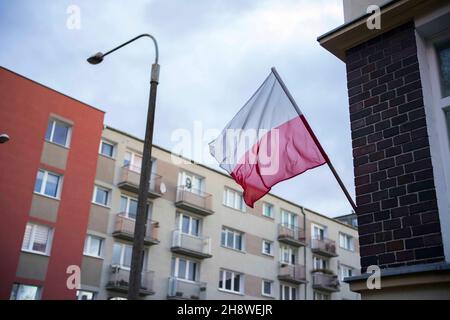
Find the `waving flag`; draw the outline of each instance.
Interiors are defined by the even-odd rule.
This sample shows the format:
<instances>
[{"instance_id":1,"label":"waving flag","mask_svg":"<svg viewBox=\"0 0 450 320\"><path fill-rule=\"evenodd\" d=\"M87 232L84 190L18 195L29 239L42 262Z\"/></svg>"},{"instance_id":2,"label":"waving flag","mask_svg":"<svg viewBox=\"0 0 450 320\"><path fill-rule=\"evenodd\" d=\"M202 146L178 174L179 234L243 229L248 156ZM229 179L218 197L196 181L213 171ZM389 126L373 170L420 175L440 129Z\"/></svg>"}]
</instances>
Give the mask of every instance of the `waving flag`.
<instances>
[{"instance_id":1,"label":"waving flag","mask_svg":"<svg viewBox=\"0 0 450 320\"><path fill-rule=\"evenodd\" d=\"M311 169L327 163L328 159L303 115L288 92L275 69L273 68L271 73L257 91L236 115L217 138L209 144L212 155L243 189L244 201L248 206L253 207L254 203L268 193L275 184L293 177Z\"/></svg>"}]
</instances>

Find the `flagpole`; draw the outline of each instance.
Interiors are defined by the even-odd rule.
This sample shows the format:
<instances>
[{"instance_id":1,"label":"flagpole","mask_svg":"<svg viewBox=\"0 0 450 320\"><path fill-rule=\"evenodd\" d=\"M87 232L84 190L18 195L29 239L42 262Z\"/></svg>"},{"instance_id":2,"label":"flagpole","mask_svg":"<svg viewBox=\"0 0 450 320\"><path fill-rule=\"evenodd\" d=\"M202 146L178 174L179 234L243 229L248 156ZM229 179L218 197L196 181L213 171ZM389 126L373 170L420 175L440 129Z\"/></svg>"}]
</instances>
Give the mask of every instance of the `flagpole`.
<instances>
[{"instance_id":1,"label":"flagpole","mask_svg":"<svg viewBox=\"0 0 450 320\"><path fill-rule=\"evenodd\" d=\"M335 169L328 156L324 150L304 116L302 114L296 102L290 93L277 71L275 67L272 67L272 71L283 89L294 107L299 116L301 117L304 123L306 128L315 142L319 150L326 161L330 169L350 204L356 213L357 207L340 177Z\"/></svg>"}]
</instances>

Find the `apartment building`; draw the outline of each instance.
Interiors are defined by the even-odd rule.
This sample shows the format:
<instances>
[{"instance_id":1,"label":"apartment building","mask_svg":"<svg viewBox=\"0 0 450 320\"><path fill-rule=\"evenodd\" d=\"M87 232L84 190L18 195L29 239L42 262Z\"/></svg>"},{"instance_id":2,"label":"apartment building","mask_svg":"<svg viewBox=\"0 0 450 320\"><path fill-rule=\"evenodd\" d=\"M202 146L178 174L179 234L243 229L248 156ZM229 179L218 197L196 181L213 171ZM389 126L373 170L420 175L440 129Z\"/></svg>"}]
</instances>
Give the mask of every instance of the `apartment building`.
<instances>
[{"instance_id":1,"label":"apartment building","mask_svg":"<svg viewBox=\"0 0 450 320\"><path fill-rule=\"evenodd\" d=\"M352 135L358 224L362 271L373 265L381 268L381 290L370 290L366 285L367 274L348 279L353 291L362 293L362 299L450 299L450 89L450 4L446 0L343 0L345 24L319 37L320 44L346 64L350 116ZM378 14L372 9L367 11L370 5L378 5Z\"/></svg>"},{"instance_id":2,"label":"apartment building","mask_svg":"<svg viewBox=\"0 0 450 320\"><path fill-rule=\"evenodd\" d=\"M1 147L0 160L15 163L10 169L2 168L0 210L10 223L2 225L1 236L9 245L0 247L1 254L9 261L0 274L0 299L125 299L127 294L143 141L126 133L103 125L103 113L5 69L0 69L0 90L5 99L1 102L0 115L11 119L2 130L11 136L11 141ZM148 221L146 227L144 262L140 294L143 299L281 299L290 300L359 299L359 294L350 291L343 279L357 274L360 268L357 230L351 226L270 194L256 203L253 209L245 206L239 186L226 174L199 164L195 164L156 145L152 150L153 162L148 199ZM67 288L67 266L81 266L81 288ZM40 103L47 106L36 111L40 117L24 118L30 105L38 107ZM33 145L33 156L22 158L21 153ZM22 205L11 212L12 202L11 196ZM22 166L27 168L27 173L16 180ZM34 130L24 130L32 123ZM87 123L80 116L91 119Z\"/></svg>"}]
</instances>

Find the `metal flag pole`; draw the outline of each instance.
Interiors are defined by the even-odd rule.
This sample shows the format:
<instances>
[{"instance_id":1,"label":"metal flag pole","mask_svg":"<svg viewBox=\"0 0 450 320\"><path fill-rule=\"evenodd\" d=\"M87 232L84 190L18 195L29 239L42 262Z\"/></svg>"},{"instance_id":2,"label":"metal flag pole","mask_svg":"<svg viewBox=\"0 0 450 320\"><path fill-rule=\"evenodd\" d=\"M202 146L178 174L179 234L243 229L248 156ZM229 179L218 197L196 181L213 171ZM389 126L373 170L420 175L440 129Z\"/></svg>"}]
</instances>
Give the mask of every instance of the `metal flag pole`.
<instances>
[{"instance_id":1,"label":"metal flag pole","mask_svg":"<svg viewBox=\"0 0 450 320\"><path fill-rule=\"evenodd\" d=\"M304 123L306 128L317 146L322 155L326 161L330 169L353 209L356 213L357 208L356 204L351 197L348 191L327 155L304 116L302 114L297 104L284 83L277 71L275 67L272 67L272 71L278 81L286 94L293 105L297 113L302 119Z\"/></svg>"}]
</instances>

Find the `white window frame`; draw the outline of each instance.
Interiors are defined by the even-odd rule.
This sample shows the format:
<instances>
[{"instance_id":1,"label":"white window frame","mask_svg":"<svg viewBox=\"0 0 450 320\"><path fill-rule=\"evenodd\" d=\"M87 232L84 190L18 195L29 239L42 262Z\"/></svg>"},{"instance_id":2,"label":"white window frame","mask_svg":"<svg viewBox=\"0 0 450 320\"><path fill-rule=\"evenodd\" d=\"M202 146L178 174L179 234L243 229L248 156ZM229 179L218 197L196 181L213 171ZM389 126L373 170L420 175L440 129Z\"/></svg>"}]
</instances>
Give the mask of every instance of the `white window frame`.
<instances>
[{"instance_id":1,"label":"white window frame","mask_svg":"<svg viewBox=\"0 0 450 320\"><path fill-rule=\"evenodd\" d=\"M77 290L76 295L77 296L77 300L95 300L95 298L97 293L93 291L83 290L79 289L81 290ZM90 296L90 298L88 299L82 299L80 298L84 296Z\"/></svg>"},{"instance_id":2,"label":"white window frame","mask_svg":"<svg viewBox=\"0 0 450 320\"><path fill-rule=\"evenodd\" d=\"M299 292L298 288L293 286L284 284L280 284L280 300L298 300L299 298ZM285 299L285 288L289 288L289 295L288 299ZM293 293L295 290L295 298L297 299L292 299L293 297Z\"/></svg>"},{"instance_id":3,"label":"white window frame","mask_svg":"<svg viewBox=\"0 0 450 320\"><path fill-rule=\"evenodd\" d=\"M101 141L99 147L99 154L100 154L108 158L115 159L116 153L116 143L114 143L110 141L105 139L101 139ZM111 156L106 154L102 153L102 148L104 143L105 144L112 146L112 154Z\"/></svg>"},{"instance_id":4,"label":"white window frame","mask_svg":"<svg viewBox=\"0 0 450 320\"><path fill-rule=\"evenodd\" d=\"M221 236L221 246L225 248L231 249L237 251L244 252L245 250L245 233L226 227L222 227ZM237 243L236 239L240 234L241 240L241 247L240 249L236 247ZM228 246L228 243L229 233L232 233L232 247ZM225 243L222 243L222 236L225 232Z\"/></svg>"},{"instance_id":5,"label":"white window frame","mask_svg":"<svg viewBox=\"0 0 450 320\"><path fill-rule=\"evenodd\" d=\"M340 248L353 252L355 251L355 240L353 236L340 232L339 233L339 244Z\"/></svg>"},{"instance_id":6,"label":"white window frame","mask_svg":"<svg viewBox=\"0 0 450 320\"><path fill-rule=\"evenodd\" d=\"M143 155L138 153L131 150L126 150L124 155L124 159L123 164L128 167L128 169L134 172L140 173L142 169L142 167ZM130 154L130 163L127 165L125 164L126 154ZM138 157L141 159L141 163L139 167L136 163L136 157Z\"/></svg>"},{"instance_id":7,"label":"white window frame","mask_svg":"<svg viewBox=\"0 0 450 320\"><path fill-rule=\"evenodd\" d=\"M179 213L178 218L178 229L179 229L181 233L189 235L195 237L201 237L202 233L202 219L185 213ZM189 229L187 233L183 232L183 227L182 229L183 223L183 218L185 217L189 219ZM194 220L198 221L198 234L194 234L193 231L193 222Z\"/></svg>"},{"instance_id":8,"label":"white window frame","mask_svg":"<svg viewBox=\"0 0 450 320\"><path fill-rule=\"evenodd\" d=\"M327 294L322 292L314 291L313 295L313 299L318 301L325 300L330 300L331 298L330 294Z\"/></svg>"},{"instance_id":9,"label":"white window frame","mask_svg":"<svg viewBox=\"0 0 450 320\"><path fill-rule=\"evenodd\" d=\"M67 148L71 147L70 146L72 135L72 124L65 122L65 121L54 118L50 118L48 122L52 122L52 126L50 135L49 139L45 139L47 142L60 146ZM68 127L68 130L65 144L64 145L53 141L55 128L57 122L63 124Z\"/></svg>"},{"instance_id":10,"label":"white window frame","mask_svg":"<svg viewBox=\"0 0 450 320\"><path fill-rule=\"evenodd\" d=\"M94 187L94 191L93 196L92 203L105 207L110 208L112 192L113 191L109 188L98 185L95 185ZM105 204L96 202L96 198L97 192L99 189L107 192L107 203Z\"/></svg>"},{"instance_id":11,"label":"white window frame","mask_svg":"<svg viewBox=\"0 0 450 320\"><path fill-rule=\"evenodd\" d=\"M17 296L18 292L20 289L20 287L29 287L36 288L36 293L34 299L26 299L29 300L40 300L41 298L42 289L41 287L36 285L32 285L20 283L14 283L12 288L10 296L10 300L14 300L13 299L14 297L16 301L17 300ZM21 299L19 300L23 300L25 299Z\"/></svg>"},{"instance_id":12,"label":"white window frame","mask_svg":"<svg viewBox=\"0 0 450 320\"><path fill-rule=\"evenodd\" d=\"M38 191L34 190L34 193L46 197L59 200L60 198L62 186L63 179L63 175L45 170L43 169L39 169L38 172L42 172L43 176L40 190ZM45 194L45 191L48 179L49 174L51 175L58 176L58 182L56 190L56 196L49 195ZM37 173L35 183L36 185L37 179Z\"/></svg>"},{"instance_id":13,"label":"white window frame","mask_svg":"<svg viewBox=\"0 0 450 320\"><path fill-rule=\"evenodd\" d=\"M340 273L339 271L340 277L340 281L344 282L344 278L353 276L354 275L354 271L355 269L351 267L341 264L340 267Z\"/></svg>"},{"instance_id":14,"label":"white window frame","mask_svg":"<svg viewBox=\"0 0 450 320\"><path fill-rule=\"evenodd\" d=\"M298 216L297 214L287 210L282 209L281 212L281 224L285 227L291 229L299 228L298 227L299 221Z\"/></svg>"},{"instance_id":15,"label":"white window frame","mask_svg":"<svg viewBox=\"0 0 450 320\"><path fill-rule=\"evenodd\" d=\"M221 279L222 281L222 287L220 287L220 280L219 282L219 290L222 291L235 294L240 294L242 295L245 291L244 287L245 283L244 278L244 274L239 272L229 270L225 269L220 269L219 274L219 279L220 279L220 275L222 275ZM231 273L231 289L226 289L226 275L227 273ZM236 276L239 276L239 291L235 290L234 285Z\"/></svg>"},{"instance_id":16,"label":"white window frame","mask_svg":"<svg viewBox=\"0 0 450 320\"><path fill-rule=\"evenodd\" d=\"M312 264L313 270L318 270L329 269L330 265L330 263L329 259L317 256L313 256L313 266Z\"/></svg>"},{"instance_id":17,"label":"white window frame","mask_svg":"<svg viewBox=\"0 0 450 320\"><path fill-rule=\"evenodd\" d=\"M298 261L298 249L295 248L291 246L282 244L280 247L280 263L290 265L295 265ZM288 261L285 260L285 255L286 253L288 257ZM292 256L294 256L294 262L291 261Z\"/></svg>"},{"instance_id":18,"label":"white window frame","mask_svg":"<svg viewBox=\"0 0 450 320\"><path fill-rule=\"evenodd\" d=\"M327 238L327 227L317 224L311 224L311 238L314 240L323 240ZM316 234L316 230L320 230L322 231L322 235L321 237L317 237Z\"/></svg>"},{"instance_id":19,"label":"white window frame","mask_svg":"<svg viewBox=\"0 0 450 320\"><path fill-rule=\"evenodd\" d=\"M273 297L274 295L274 281L265 279L263 279L261 283L261 295L264 296L269 297ZM265 288L264 286L266 282L270 284L270 293L268 293L264 292Z\"/></svg>"},{"instance_id":20,"label":"white window frame","mask_svg":"<svg viewBox=\"0 0 450 320\"><path fill-rule=\"evenodd\" d=\"M264 202L262 205L262 215L265 217L274 219L274 205L267 202ZM270 208L269 213L271 214L267 215L266 212L266 208Z\"/></svg>"},{"instance_id":21,"label":"white window frame","mask_svg":"<svg viewBox=\"0 0 450 320\"><path fill-rule=\"evenodd\" d=\"M184 190L198 195L202 195L204 194L205 182L205 178L197 174L190 172L186 171L182 171L179 173L178 180L178 185ZM186 182L187 178L191 180L191 185L190 187L186 186Z\"/></svg>"},{"instance_id":22,"label":"white window frame","mask_svg":"<svg viewBox=\"0 0 450 320\"><path fill-rule=\"evenodd\" d=\"M29 226L31 227L29 242L28 247L24 249L24 243L26 231L26 229L25 230L22 243L21 251L40 255L49 256L50 256L51 249L53 237L53 228L49 226L41 224L33 223L34 222L29 222L26 224L26 228ZM36 228L38 227L43 227L48 229L47 243L46 244L45 252L34 250L33 249L36 233Z\"/></svg>"},{"instance_id":23,"label":"white window frame","mask_svg":"<svg viewBox=\"0 0 450 320\"><path fill-rule=\"evenodd\" d=\"M172 276L181 281L189 282L190 283L196 283L199 278L199 264L197 261L189 259L183 257L173 256L172 260L174 264L173 268L173 272ZM179 270L180 259L186 262L186 266L185 273L184 277L180 277ZM193 280L187 279L189 275L190 271L190 270L193 266L195 269L195 279Z\"/></svg>"},{"instance_id":24,"label":"white window frame","mask_svg":"<svg viewBox=\"0 0 450 320\"><path fill-rule=\"evenodd\" d=\"M104 248L105 239L101 237L93 235L87 235L85 239L85 243L83 253L86 257L87 256L98 258L103 258L103 254ZM89 253L87 249L90 248L91 242L93 238L97 240L100 240L100 247L99 251L100 251L98 255L96 254Z\"/></svg>"},{"instance_id":25,"label":"white window frame","mask_svg":"<svg viewBox=\"0 0 450 320\"><path fill-rule=\"evenodd\" d=\"M131 260L130 263L130 267L124 265L125 249L126 247L130 247L132 251L132 245L127 244L120 242L114 242L113 247L113 251L115 245L119 245L121 247L121 251L118 265L121 269L126 270L130 270L131 266Z\"/></svg>"},{"instance_id":26,"label":"white window frame","mask_svg":"<svg viewBox=\"0 0 450 320\"><path fill-rule=\"evenodd\" d=\"M269 240L263 239L262 242L262 254L269 256L274 256L274 242ZM265 244L270 244L270 251L269 253L265 252Z\"/></svg>"},{"instance_id":27,"label":"white window frame","mask_svg":"<svg viewBox=\"0 0 450 320\"><path fill-rule=\"evenodd\" d=\"M229 208L240 211L245 213L246 211L246 205L244 200L243 193L227 187L225 187L223 197L223 205ZM229 202L232 194L233 198L233 203L232 206Z\"/></svg>"}]
</instances>

